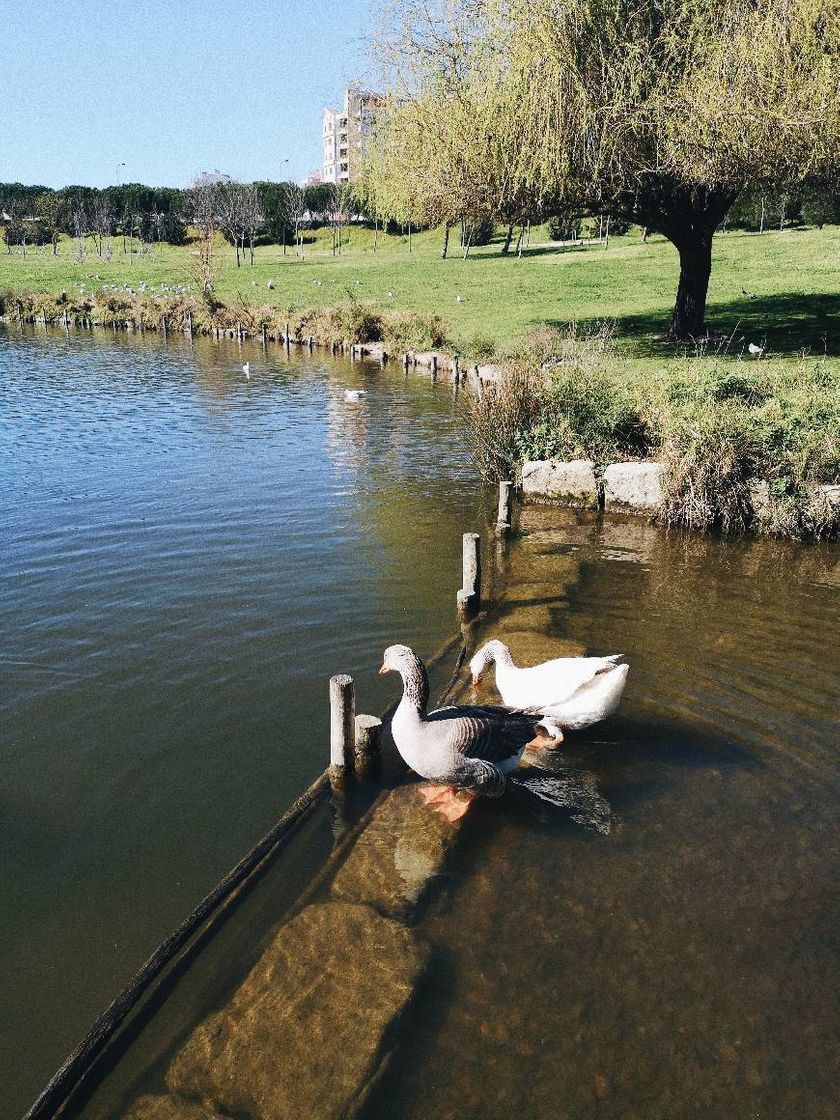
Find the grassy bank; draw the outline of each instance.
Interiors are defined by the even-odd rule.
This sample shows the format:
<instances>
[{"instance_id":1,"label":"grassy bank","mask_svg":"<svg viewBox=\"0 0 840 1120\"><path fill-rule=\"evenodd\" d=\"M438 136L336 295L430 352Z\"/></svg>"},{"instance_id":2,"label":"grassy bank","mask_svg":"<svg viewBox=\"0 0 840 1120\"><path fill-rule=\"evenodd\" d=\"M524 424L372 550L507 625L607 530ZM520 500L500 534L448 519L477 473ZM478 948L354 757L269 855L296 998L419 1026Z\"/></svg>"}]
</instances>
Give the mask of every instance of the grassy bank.
<instances>
[{"instance_id":1,"label":"grassy bank","mask_svg":"<svg viewBox=\"0 0 840 1120\"><path fill-rule=\"evenodd\" d=\"M301 261L280 246L258 246L255 265L236 269L233 248L221 246L217 293L225 306L258 307L279 315L354 305L374 314L396 311L439 316L451 344L463 353L478 357L515 352L530 329L541 324L615 322L616 339L634 355L647 358L671 356L658 342L666 330L677 281L677 256L672 246L659 236L643 242L637 230L604 246L559 247L545 243L546 233L538 227L523 259L500 255L498 242L472 251L465 262L456 251L445 262L439 258L440 230L413 235L410 254L407 236L377 236L368 228L350 228L341 257L332 255L329 230L312 231ZM715 260L709 295L709 327L715 335L734 335L730 352L734 358L751 340L779 354L792 354L804 347L815 353L838 353L838 339L830 335L830 316L840 305L836 292L836 262L840 248L840 230L834 228L754 234L719 234L715 242ZM113 238L110 261L88 254L79 264L73 261L73 242L64 240L57 258L49 248L0 255L0 288L54 294L66 291L71 301L107 286L140 288L196 287L191 277L192 247L155 246L147 256L123 252L121 239Z\"/></svg>"},{"instance_id":2,"label":"grassy bank","mask_svg":"<svg viewBox=\"0 0 840 1120\"><path fill-rule=\"evenodd\" d=\"M655 459L666 464L667 495L662 517L668 524L737 533L751 530L800 538L836 537L840 528L840 510L817 488L840 481L840 366L824 356L784 360L762 357L734 362L728 352L678 358L665 365L639 361L622 354L606 324L598 330L538 330L526 341L505 382L471 402L469 430L478 462L487 478L511 477L525 460L589 458L600 468L618 460Z\"/></svg>"},{"instance_id":3,"label":"grassy bank","mask_svg":"<svg viewBox=\"0 0 840 1120\"><path fill-rule=\"evenodd\" d=\"M221 264L211 304L197 297L191 248L156 247L147 254L123 253L116 238L109 261L92 255L74 263L72 243L65 242L56 258L49 249L0 256L0 314L23 317L145 329L232 332L281 338L288 324L292 337L329 344L383 340L391 350L444 348L469 361L510 358L512 374L502 390L474 403L472 433L479 462L487 475L507 474L526 458L587 456L602 464L619 459L653 457L668 463L670 488L665 516L670 523L736 532L751 528L805 538L837 535L837 510L813 498L814 486L837 482L840 471L840 363L838 359L836 269L840 231L836 228L717 236L709 303L710 340L695 348L664 344L677 276L676 254L670 244L655 236L643 242L638 230L604 245L568 247L540 244L539 228L522 260L499 255L499 243L440 260L440 230L407 237L383 236L365 228L347 230L342 255L333 255L330 231L311 232L302 260L278 246L258 247L255 264L237 269L232 248L219 245ZM760 507L751 480L766 483L766 499Z\"/></svg>"}]
</instances>

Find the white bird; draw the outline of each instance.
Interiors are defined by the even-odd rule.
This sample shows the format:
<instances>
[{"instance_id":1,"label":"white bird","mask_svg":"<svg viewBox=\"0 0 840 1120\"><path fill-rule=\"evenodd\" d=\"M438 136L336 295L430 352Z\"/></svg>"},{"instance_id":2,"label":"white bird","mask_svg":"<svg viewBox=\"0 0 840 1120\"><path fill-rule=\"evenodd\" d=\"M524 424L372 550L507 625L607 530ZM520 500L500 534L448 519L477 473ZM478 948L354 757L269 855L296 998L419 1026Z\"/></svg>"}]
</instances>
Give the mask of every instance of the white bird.
<instances>
[{"instance_id":1,"label":"white bird","mask_svg":"<svg viewBox=\"0 0 840 1120\"><path fill-rule=\"evenodd\" d=\"M463 298L459 295L460 296L456 296L456 298L455 302L458 303L459 303L463 302Z\"/></svg>"},{"instance_id":2,"label":"white bird","mask_svg":"<svg viewBox=\"0 0 840 1120\"><path fill-rule=\"evenodd\" d=\"M538 715L514 711L498 706L463 706L442 708L427 714L429 691L428 677L421 659L406 645L392 645L385 650L380 675L394 670L402 676L403 695L392 719L391 729L395 745L404 760L416 773L434 783L423 791L426 802L452 823L463 816L476 795L499 796L505 791L508 774L517 767L526 747L538 740L538 730L543 724Z\"/></svg>"},{"instance_id":3,"label":"white bird","mask_svg":"<svg viewBox=\"0 0 840 1120\"><path fill-rule=\"evenodd\" d=\"M367 392L362 389L353 390L347 389L344 394L345 401L357 401L367 396Z\"/></svg>"},{"instance_id":4,"label":"white bird","mask_svg":"<svg viewBox=\"0 0 840 1120\"><path fill-rule=\"evenodd\" d=\"M749 291L742 287L741 289L741 293L746 296L750 300L755 300L757 297L755 293Z\"/></svg>"},{"instance_id":5,"label":"white bird","mask_svg":"<svg viewBox=\"0 0 840 1120\"><path fill-rule=\"evenodd\" d=\"M511 707L542 713L552 722L544 724L552 734L560 727L574 730L586 727L607 717L618 707L630 667L621 661L623 656L559 658L531 667L516 667L508 647L495 638L479 649L470 661L470 668L474 688L478 685L487 666L495 662L496 686L505 704ZM561 733L554 738L563 739Z\"/></svg>"},{"instance_id":6,"label":"white bird","mask_svg":"<svg viewBox=\"0 0 840 1120\"><path fill-rule=\"evenodd\" d=\"M748 351L753 357L758 358L762 356L764 351L764 347L751 342L747 346Z\"/></svg>"},{"instance_id":7,"label":"white bird","mask_svg":"<svg viewBox=\"0 0 840 1120\"><path fill-rule=\"evenodd\" d=\"M246 362L242 367L242 370L245 375L246 379L250 379L250 362Z\"/></svg>"},{"instance_id":8,"label":"white bird","mask_svg":"<svg viewBox=\"0 0 840 1120\"><path fill-rule=\"evenodd\" d=\"M389 291L388 294L388 298L393 299L395 298L395 295L393 291Z\"/></svg>"},{"instance_id":9,"label":"white bird","mask_svg":"<svg viewBox=\"0 0 840 1120\"><path fill-rule=\"evenodd\" d=\"M268 280L267 284L267 288L269 289L273 289L274 288L274 284L273 280Z\"/></svg>"}]
</instances>

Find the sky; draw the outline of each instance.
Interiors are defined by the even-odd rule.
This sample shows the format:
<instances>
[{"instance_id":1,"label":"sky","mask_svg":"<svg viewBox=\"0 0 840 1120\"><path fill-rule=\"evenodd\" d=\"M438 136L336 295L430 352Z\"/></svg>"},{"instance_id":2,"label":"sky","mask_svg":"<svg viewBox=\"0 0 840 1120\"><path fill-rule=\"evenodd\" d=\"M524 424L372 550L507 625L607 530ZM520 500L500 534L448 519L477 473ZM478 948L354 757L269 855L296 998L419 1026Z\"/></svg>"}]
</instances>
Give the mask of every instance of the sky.
<instances>
[{"instance_id":1,"label":"sky","mask_svg":"<svg viewBox=\"0 0 840 1120\"><path fill-rule=\"evenodd\" d=\"M0 73L0 180L57 187L73 184L99 186L132 181L157 186L186 186L201 171L219 170L242 181L300 179L321 165L321 112L326 105L340 105L348 81L370 82L369 40L380 4L371 0L0 0L0 21L5 45Z\"/></svg>"}]
</instances>

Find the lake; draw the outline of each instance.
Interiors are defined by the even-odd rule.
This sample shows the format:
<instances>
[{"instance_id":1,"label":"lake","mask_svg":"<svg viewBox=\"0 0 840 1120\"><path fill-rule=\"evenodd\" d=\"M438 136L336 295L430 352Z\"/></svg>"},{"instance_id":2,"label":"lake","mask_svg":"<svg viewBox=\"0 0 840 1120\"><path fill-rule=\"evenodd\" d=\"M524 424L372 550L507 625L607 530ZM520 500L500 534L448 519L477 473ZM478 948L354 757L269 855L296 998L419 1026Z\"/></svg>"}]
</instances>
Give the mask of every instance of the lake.
<instances>
[{"instance_id":1,"label":"lake","mask_svg":"<svg viewBox=\"0 0 840 1120\"><path fill-rule=\"evenodd\" d=\"M384 644L404 640L428 657L453 631L462 531L485 528L492 504L471 469L451 388L393 368L207 342L162 344L129 337L32 333L2 339L3 506L8 542L2 553L3 687L3 956L9 963L0 1031L11 1116L23 1109L80 1035L153 947L326 764L328 676L346 670L356 678L359 711L381 712L400 693L397 680L375 676ZM625 653L632 669L619 713L537 759L548 801L521 789L475 805L409 926L430 957L398 1027L397 1044L359 1114L365 1120L508 1120L673 1120L684 1117L833 1120L837 1113L836 980L840 547L669 533L638 518L529 507L517 512L515 535L504 543L484 534L487 613L464 631L469 649L493 635L507 640L520 664L579 653ZM139 1093L164 1094L191 1027L224 1009L328 856L341 822L325 804L156 1005L105 1058L105 1083L81 1109L84 1117L125 1116ZM381 856L404 867L417 819ZM314 879L315 901L331 898L330 879ZM345 387L366 387L368 397L347 405ZM470 688L463 671L452 695L465 699ZM497 699L489 673L481 696Z\"/></svg>"},{"instance_id":2,"label":"lake","mask_svg":"<svg viewBox=\"0 0 840 1120\"><path fill-rule=\"evenodd\" d=\"M328 677L347 671L357 680L357 710L379 712L391 697L377 671L384 646L402 640L429 654L453 631L462 532L478 526L485 502L463 443L451 387L395 368L249 345L96 333L14 332L0 329L0 633L2 753L0 796L2 1008L0 1012L0 1070L5 1116L21 1113L98 1014L157 944L266 830L328 762ZM347 387L368 389L362 401L345 402Z\"/></svg>"}]
</instances>

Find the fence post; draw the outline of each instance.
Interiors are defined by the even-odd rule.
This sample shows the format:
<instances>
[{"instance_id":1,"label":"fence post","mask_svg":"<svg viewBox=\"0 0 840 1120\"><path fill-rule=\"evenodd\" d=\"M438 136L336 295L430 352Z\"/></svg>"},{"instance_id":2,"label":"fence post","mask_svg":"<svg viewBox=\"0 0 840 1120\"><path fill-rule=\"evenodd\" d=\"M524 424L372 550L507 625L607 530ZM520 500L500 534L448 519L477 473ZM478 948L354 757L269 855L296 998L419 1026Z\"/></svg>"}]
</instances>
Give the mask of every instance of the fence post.
<instances>
[{"instance_id":1,"label":"fence post","mask_svg":"<svg viewBox=\"0 0 840 1120\"><path fill-rule=\"evenodd\" d=\"M339 674L330 678L329 686L330 700L330 764L329 771L331 780L339 781L348 774L352 774L354 766L355 744L355 701L353 680L349 675Z\"/></svg>"},{"instance_id":2,"label":"fence post","mask_svg":"<svg viewBox=\"0 0 840 1120\"><path fill-rule=\"evenodd\" d=\"M512 524L512 499L513 483L509 480L499 482L499 500L496 527L496 532L502 534L509 532Z\"/></svg>"},{"instance_id":3,"label":"fence post","mask_svg":"<svg viewBox=\"0 0 840 1120\"><path fill-rule=\"evenodd\" d=\"M466 618L473 616L480 609L481 595L480 536L476 533L464 533L462 545L463 575L463 587L457 594L457 603L460 616Z\"/></svg>"},{"instance_id":4,"label":"fence post","mask_svg":"<svg viewBox=\"0 0 840 1120\"><path fill-rule=\"evenodd\" d=\"M363 777L371 771L379 760L381 744L382 720L372 715L360 714L355 717L355 771L356 777Z\"/></svg>"}]
</instances>

